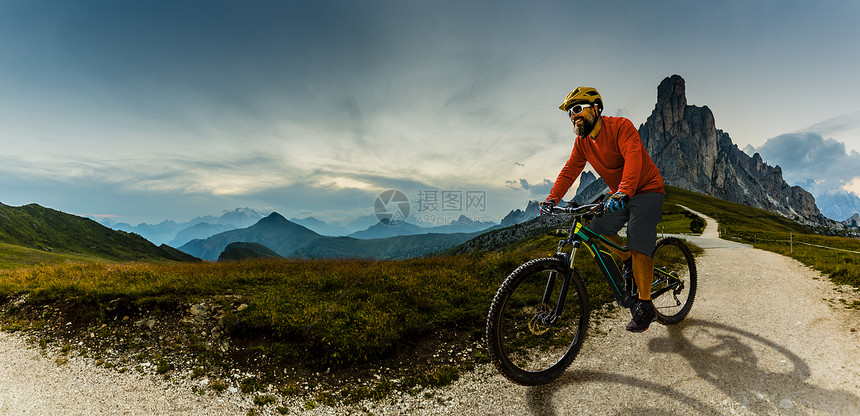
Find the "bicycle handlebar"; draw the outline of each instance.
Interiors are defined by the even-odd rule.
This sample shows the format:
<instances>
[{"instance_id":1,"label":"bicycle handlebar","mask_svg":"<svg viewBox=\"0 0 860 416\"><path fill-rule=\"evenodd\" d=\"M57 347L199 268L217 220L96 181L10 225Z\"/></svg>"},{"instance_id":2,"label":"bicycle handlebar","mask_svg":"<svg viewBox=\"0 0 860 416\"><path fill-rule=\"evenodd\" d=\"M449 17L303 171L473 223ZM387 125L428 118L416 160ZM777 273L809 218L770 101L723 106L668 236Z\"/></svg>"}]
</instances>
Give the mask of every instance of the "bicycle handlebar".
<instances>
[{"instance_id":1,"label":"bicycle handlebar","mask_svg":"<svg viewBox=\"0 0 860 416\"><path fill-rule=\"evenodd\" d=\"M579 216L590 215L599 215L603 214L603 209L604 205L601 203L591 204L583 205L575 207L553 207L553 214L559 213L575 215Z\"/></svg>"},{"instance_id":2,"label":"bicycle handlebar","mask_svg":"<svg viewBox=\"0 0 860 416\"><path fill-rule=\"evenodd\" d=\"M553 214L560 214L560 213L578 216L593 215L602 215L604 212L604 206L603 201L607 194L601 194L590 204L581 205L574 207L553 207Z\"/></svg>"}]
</instances>

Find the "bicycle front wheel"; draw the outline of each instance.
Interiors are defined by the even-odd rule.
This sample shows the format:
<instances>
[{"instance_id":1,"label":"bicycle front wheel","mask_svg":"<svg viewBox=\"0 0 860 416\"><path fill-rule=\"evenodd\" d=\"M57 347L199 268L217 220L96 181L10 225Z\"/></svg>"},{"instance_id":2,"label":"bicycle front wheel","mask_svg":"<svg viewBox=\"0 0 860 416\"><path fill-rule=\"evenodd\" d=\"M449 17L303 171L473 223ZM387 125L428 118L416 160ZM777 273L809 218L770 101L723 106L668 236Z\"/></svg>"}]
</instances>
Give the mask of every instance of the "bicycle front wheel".
<instances>
[{"instance_id":1,"label":"bicycle front wheel","mask_svg":"<svg viewBox=\"0 0 860 416\"><path fill-rule=\"evenodd\" d=\"M697 273L694 258L684 241L674 237L666 237L657 241L652 259L654 264L654 278L652 286L651 297L659 322L666 325L678 323L686 317L692 306L695 297L697 285Z\"/></svg>"},{"instance_id":2,"label":"bicycle front wheel","mask_svg":"<svg viewBox=\"0 0 860 416\"><path fill-rule=\"evenodd\" d=\"M487 326L488 345L495 365L504 376L516 383L523 385L537 385L547 383L560 375L571 363L577 354L584 340L589 321L588 297L578 272L567 267L564 262L556 258L543 258L530 261L517 268L503 283L496 294L489 311Z\"/></svg>"}]
</instances>

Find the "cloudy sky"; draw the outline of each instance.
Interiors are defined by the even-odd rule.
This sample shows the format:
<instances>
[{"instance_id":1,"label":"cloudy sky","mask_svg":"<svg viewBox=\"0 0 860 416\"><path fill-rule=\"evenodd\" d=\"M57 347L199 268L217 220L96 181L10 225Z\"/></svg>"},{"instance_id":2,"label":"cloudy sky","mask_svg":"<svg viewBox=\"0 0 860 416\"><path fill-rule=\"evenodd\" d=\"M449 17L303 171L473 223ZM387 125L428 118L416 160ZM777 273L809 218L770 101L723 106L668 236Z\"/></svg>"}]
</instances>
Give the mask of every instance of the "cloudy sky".
<instances>
[{"instance_id":1,"label":"cloudy sky","mask_svg":"<svg viewBox=\"0 0 860 416\"><path fill-rule=\"evenodd\" d=\"M385 189L399 189L414 202L433 192L484 193L485 204L464 214L496 221L529 199L543 199L570 151L574 135L568 119L557 107L567 92L580 85L594 86L603 94L607 114L626 116L639 126L654 108L658 83L675 73L686 79L688 104L710 107L718 124L741 148L772 149L800 141L812 151L856 161L860 145L860 2L852 1L587 1L480 2L442 1L242 1L0 0L0 201L8 205L35 203L79 215L103 216L130 223L188 219L240 207L275 210L288 217L313 215L333 223L372 213L374 199ZM860 194L860 172L835 172L834 183ZM791 171L792 160L779 159L784 171ZM790 156L807 161L809 153L795 152ZM422 214L459 215L425 210Z\"/></svg>"}]
</instances>

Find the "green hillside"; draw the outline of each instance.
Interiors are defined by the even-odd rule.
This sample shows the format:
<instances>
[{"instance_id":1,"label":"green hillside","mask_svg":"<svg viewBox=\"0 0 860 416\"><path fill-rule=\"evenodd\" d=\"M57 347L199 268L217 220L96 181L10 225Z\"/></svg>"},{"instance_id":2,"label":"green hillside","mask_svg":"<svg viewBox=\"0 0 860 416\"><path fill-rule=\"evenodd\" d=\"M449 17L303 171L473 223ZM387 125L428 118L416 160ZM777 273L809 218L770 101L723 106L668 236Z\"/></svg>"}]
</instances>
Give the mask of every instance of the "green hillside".
<instances>
[{"instance_id":1,"label":"green hillside","mask_svg":"<svg viewBox=\"0 0 860 416\"><path fill-rule=\"evenodd\" d=\"M276 253L263 245L258 243L248 242L235 242L229 244L219 256L218 261L224 261L253 259L274 258L282 257Z\"/></svg>"},{"instance_id":2,"label":"green hillside","mask_svg":"<svg viewBox=\"0 0 860 416\"><path fill-rule=\"evenodd\" d=\"M760 209L746 206L676 187L666 186L666 193L664 204L680 204L714 218L720 225L720 232L735 236L743 236L753 233L786 233L813 234L813 229L776 214Z\"/></svg>"},{"instance_id":3,"label":"green hillside","mask_svg":"<svg viewBox=\"0 0 860 416\"><path fill-rule=\"evenodd\" d=\"M0 243L0 270L28 267L41 264L85 263L105 260L98 257L77 254L63 253L56 253L3 243Z\"/></svg>"},{"instance_id":4,"label":"green hillside","mask_svg":"<svg viewBox=\"0 0 860 416\"><path fill-rule=\"evenodd\" d=\"M469 240L481 233L456 233L454 234L423 234L372 239L359 239L348 237L325 237L314 240L295 253L298 257L307 258L359 258L393 260L420 257L433 253L437 253Z\"/></svg>"},{"instance_id":5,"label":"green hillside","mask_svg":"<svg viewBox=\"0 0 860 416\"><path fill-rule=\"evenodd\" d=\"M98 259L116 261L194 261L194 258L165 245L157 246L140 236L110 229L90 219L68 214L34 204L18 207L14 207L0 204L0 243L6 244L1 259L8 264L32 264L43 259L49 262L58 262L64 260Z\"/></svg>"}]
</instances>

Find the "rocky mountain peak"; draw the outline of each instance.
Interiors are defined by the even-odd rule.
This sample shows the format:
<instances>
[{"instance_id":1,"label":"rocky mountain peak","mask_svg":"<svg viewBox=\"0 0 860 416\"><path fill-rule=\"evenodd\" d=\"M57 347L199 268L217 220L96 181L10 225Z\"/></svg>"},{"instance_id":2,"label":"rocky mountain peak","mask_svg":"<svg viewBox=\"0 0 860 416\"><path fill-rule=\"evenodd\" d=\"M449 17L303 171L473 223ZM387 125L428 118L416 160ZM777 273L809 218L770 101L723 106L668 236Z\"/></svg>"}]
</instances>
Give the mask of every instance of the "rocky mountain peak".
<instances>
[{"instance_id":1,"label":"rocky mountain peak","mask_svg":"<svg viewBox=\"0 0 860 416\"><path fill-rule=\"evenodd\" d=\"M860 213L855 213L854 215L842 222L845 226L852 228L860 228Z\"/></svg>"},{"instance_id":2,"label":"rocky mountain peak","mask_svg":"<svg viewBox=\"0 0 860 416\"><path fill-rule=\"evenodd\" d=\"M685 81L680 75L674 75L664 79L658 87L657 108L655 111L660 111L666 120L674 123L682 119L687 105L685 90Z\"/></svg>"},{"instance_id":3,"label":"rocky mountain peak","mask_svg":"<svg viewBox=\"0 0 860 416\"><path fill-rule=\"evenodd\" d=\"M812 195L799 187L791 187L783 180L781 168L768 166L757 153L750 157L733 144L728 134L716 128L713 114L709 108L687 105L684 79L677 75L665 78L659 85L657 93L658 98L653 112L639 129L640 135L649 154L659 169L666 184L688 189L730 201L764 209L810 225L833 227L837 224L821 215Z\"/></svg>"},{"instance_id":4,"label":"rocky mountain peak","mask_svg":"<svg viewBox=\"0 0 860 416\"><path fill-rule=\"evenodd\" d=\"M666 183L707 194L712 194L713 182L721 140L726 141L715 127L713 113L706 107L686 106L685 85L684 80L679 76L675 75L663 80L658 88L658 100L652 113L644 124L638 129L647 151L657 165Z\"/></svg>"},{"instance_id":5,"label":"rocky mountain peak","mask_svg":"<svg viewBox=\"0 0 860 416\"><path fill-rule=\"evenodd\" d=\"M539 202L534 200L530 200L525 210L516 209L512 211L502 219L501 224L500 222L501 227L506 227L524 222L540 216Z\"/></svg>"},{"instance_id":6,"label":"rocky mountain peak","mask_svg":"<svg viewBox=\"0 0 860 416\"><path fill-rule=\"evenodd\" d=\"M263 219L267 222L274 223L278 223L289 222L287 219L280 214L276 212L273 212Z\"/></svg>"},{"instance_id":7,"label":"rocky mountain peak","mask_svg":"<svg viewBox=\"0 0 860 416\"><path fill-rule=\"evenodd\" d=\"M583 191L585 189L594 182L597 178L593 172L589 171L583 171L580 176L580 180L575 195L580 195Z\"/></svg>"}]
</instances>

